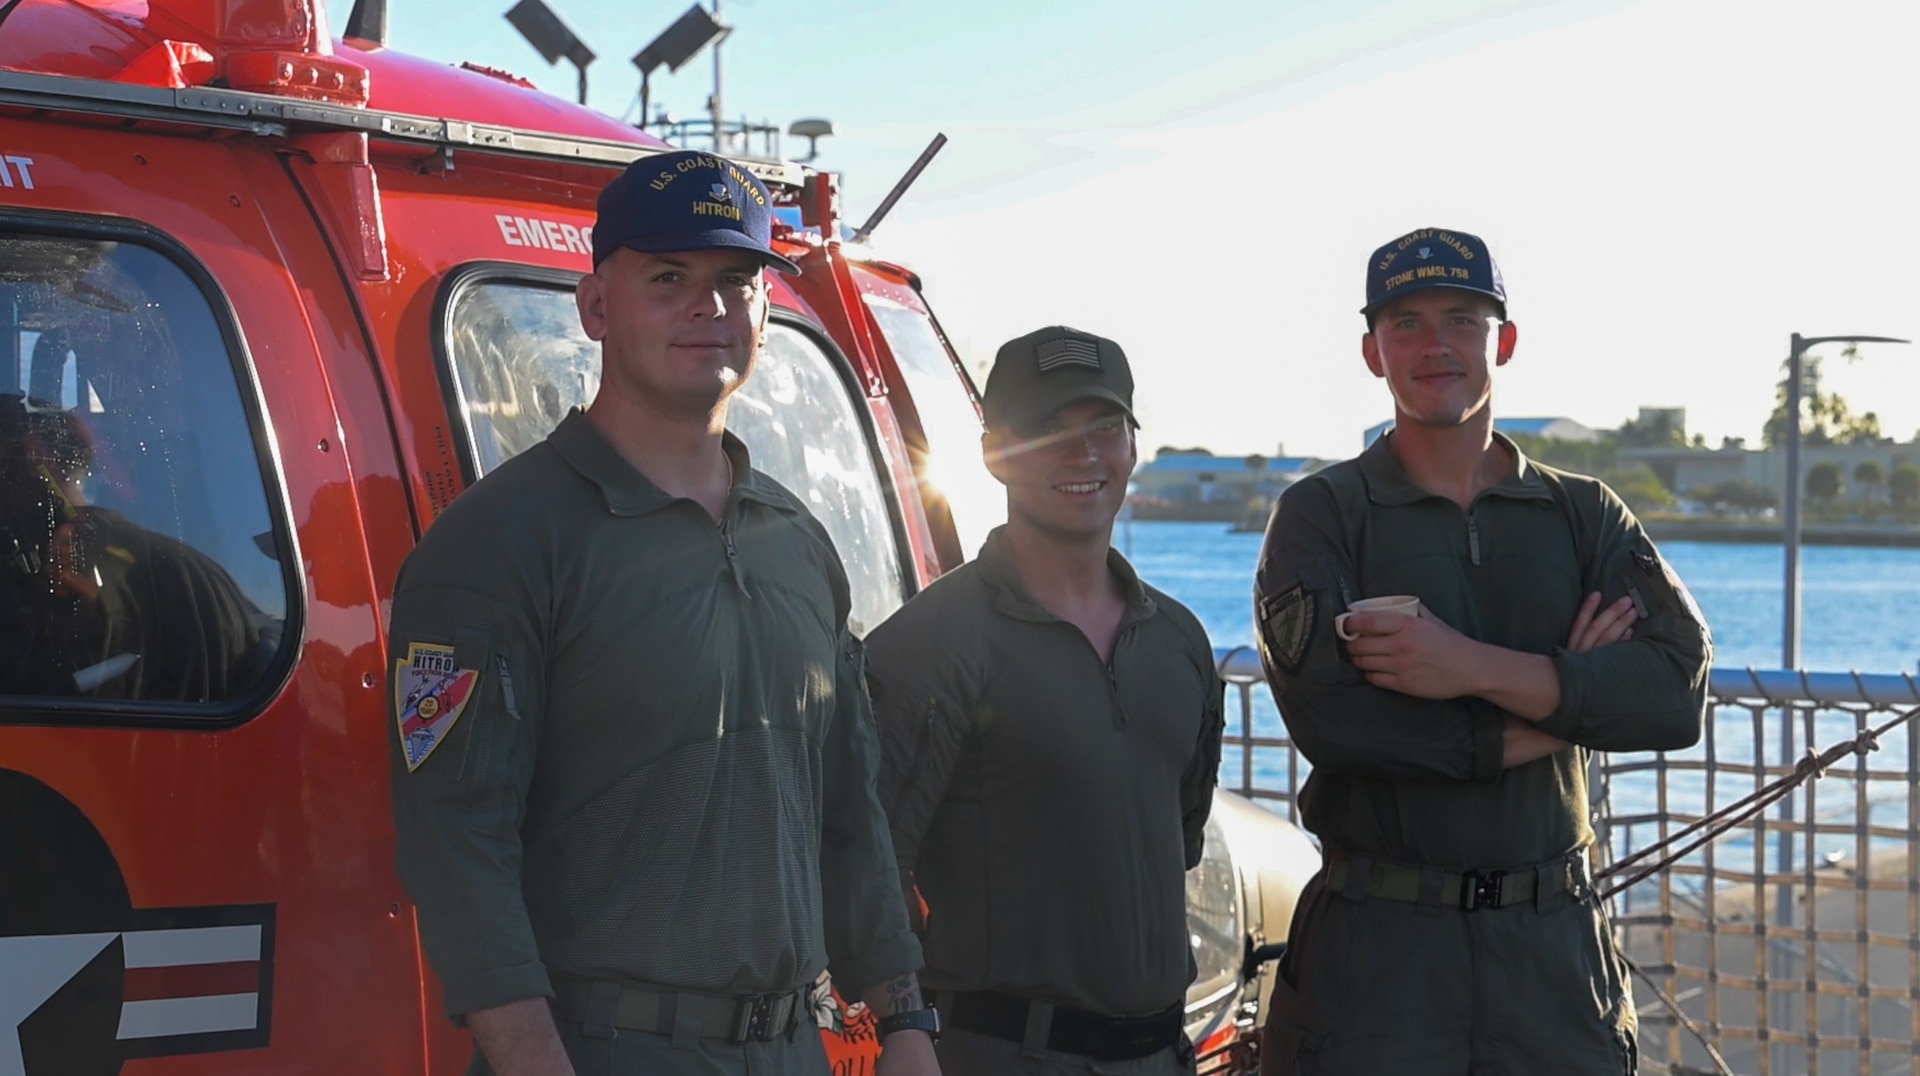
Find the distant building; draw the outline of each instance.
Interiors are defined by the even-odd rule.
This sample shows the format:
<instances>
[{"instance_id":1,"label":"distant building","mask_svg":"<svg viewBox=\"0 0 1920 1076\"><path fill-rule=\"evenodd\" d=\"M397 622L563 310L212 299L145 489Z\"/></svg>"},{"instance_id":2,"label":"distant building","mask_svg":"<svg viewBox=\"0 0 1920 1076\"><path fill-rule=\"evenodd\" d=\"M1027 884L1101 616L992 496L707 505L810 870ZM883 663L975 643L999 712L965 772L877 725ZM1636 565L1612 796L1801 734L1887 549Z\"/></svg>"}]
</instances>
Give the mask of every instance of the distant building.
<instances>
[{"instance_id":1,"label":"distant building","mask_svg":"<svg viewBox=\"0 0 1920 1076\"><path fill-rule=\"evenodd\" d=\"M1294 481L1329 462L1311 457L1220 456L1164 453L1135 470L1133 478L1134 493L1173 504L1187 506L1213 504L1242 505L1252 499L1271 500Z\"/></svg>"},{"instance_id":2,"label":"distant building","mask_svg":"<svg viewBox=\"0 0 1920 1076\"><path fill-rule=\"evenodd\" d=\"M1673 493L1684 498L1693 491L1737 480L1783 493L1785 470L1785 450L1750 450L1739 448L1701 449L1675 448L1621 448L1616 459L1621 468L1642 464L1650 468ZM1920 466L1920 442L1802 446L1802 472L1825 462L1839 466L1844 484L1843 501L1852 504L1887 501L1888 492L1884 484L1877 487L1863 486L1855 480L1856 470L1866 461L1878 464L1883 481L1901 464Z\"/></svg>"},{"instance_id":3,"label":"distant building","mask_svg":"<svg viewBox=\"0 0 1920 1076\"><path fill-rule=\"evenodd\" d=\"M1531 417L1527 418L1495 418L1495 428L1503 433L1574 442L1593 442L1601 439L1601 432L1569 418L1559 417ZM1367 429L1363 435L1363 448L1369 446L1394 425L1391 419Z\"/></svg>"}]
</instances>

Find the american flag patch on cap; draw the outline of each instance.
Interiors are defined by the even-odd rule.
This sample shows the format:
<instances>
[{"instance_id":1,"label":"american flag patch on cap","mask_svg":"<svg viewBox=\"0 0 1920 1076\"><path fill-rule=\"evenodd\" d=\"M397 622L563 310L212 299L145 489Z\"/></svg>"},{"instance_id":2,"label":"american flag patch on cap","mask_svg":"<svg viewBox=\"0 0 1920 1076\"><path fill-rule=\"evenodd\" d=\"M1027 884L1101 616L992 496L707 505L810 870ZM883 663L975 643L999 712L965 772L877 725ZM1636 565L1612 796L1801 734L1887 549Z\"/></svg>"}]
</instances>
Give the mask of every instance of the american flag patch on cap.
<instances>
[{"instance_id":1,"label":"american flag patch on cap","mask_svg":"<svg viewBox=\"0 0 1920 1076\"><path fill-rule=\"evenodd\" d=\"M1102 370L1097 341L1069 336L1039 343L1035 349L1040 372L1045 373L1064 366L1073 365L1084 366L1097 371Z\"/></svg>"}]
</instances>

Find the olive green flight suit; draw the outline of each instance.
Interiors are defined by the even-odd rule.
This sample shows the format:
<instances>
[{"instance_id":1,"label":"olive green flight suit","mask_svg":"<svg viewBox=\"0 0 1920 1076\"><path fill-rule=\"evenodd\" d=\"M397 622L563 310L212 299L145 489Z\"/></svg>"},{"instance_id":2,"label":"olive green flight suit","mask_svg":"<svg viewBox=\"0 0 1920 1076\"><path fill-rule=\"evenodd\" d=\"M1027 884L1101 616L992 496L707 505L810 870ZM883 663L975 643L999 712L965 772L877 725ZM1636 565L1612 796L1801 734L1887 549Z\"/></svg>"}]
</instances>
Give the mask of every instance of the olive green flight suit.
<instances>
[{"instance_id":1,"label":"olive green flight suit","mask_svg":"<svg viewBox=\"0 0 1920 1076\"><path fill-rule=\"evenodd\" d=\"M751 467L745 447L730 435L724 444L738 476L719 527L699 504L667 495L638 473L575 410L546 441L509 461L454 501L406 562L395 595L390 642L395 680L392 780L401 878L419 908L420 935L452 1016L553 993L555 976L733 996L786 993L812 982L827 963L848 996L917 969L921 956L900 904L896 868L873 783L879 749L862 682L862 648L847 632L848 584L826 532L788 491ZM825 1073L824 1053L811 1026L776 1042L733 1045L721 1038L585 1032L562 1013L561 1032L582 1072Z\"/></svg>"},{"instance_id":2,"label":"olive green flight suit","mask_svg":"<svg viewBox=\"0 0 1920 1076\"><path fill-rule=\"evenodd\" d=\"M992 991L1103 1016L1141 1016L1181 1005L1194 974L1186 917L1185 871L1199 862L1221 750L1223 689L1203 627L1183 605L1141 582L1123 556L1110 551L1108 564L1125 585L1129 601L1110 662L1104 662L1079 628L1047 611L1028 594L1007 554L1003 528L990 535L977 559L940 578L870 634L868 676L883 743L880 786L907 895L917 887L927 904L921 983L937 1006L946 991ZM1009 1072L1178 1073L1191 1068L1191 1052L1179 1046L1140 1060L1100 1061L951 1029L938 1044L945 1076Z\"/></svg>"},{"instance_id":3,"label":"olive green flight suit","mask_svg":"<svg viewBox=\"0 0 1920 1076\"><path fill-rule=\"evenodd\" d=\"M1329 860L1298 906L1268 1029L1268 1074L1615 1074L1634 1071L1636 1018L1606 915L1591 892L1587 768L1591 751L1679 750L1698 741L1704 717L1712 640L1693 603L1625 505L1599 481L1533 464L1503 437L1517 471L1465 509L1414 484L1391 451L1389 434L1358 458L1310 475L1283 493L1267 530L1256 586L1256 614L1264 665L1290 735L1314 768L1301 796L1304 818ZM1431 614L1478 641L1550 657L1560 678L1561 705L1537 727L1575 745L1552 756L1502 770L1503 713L1480 698L1427 701L1369 685L1334 632L1333 618L1359 597L1416 594ZM1643 615L1626 641L1576 655L1563 649L1583 596L1597 589L1606 603L1630 594Z\"/></svg>"}]
</instances>

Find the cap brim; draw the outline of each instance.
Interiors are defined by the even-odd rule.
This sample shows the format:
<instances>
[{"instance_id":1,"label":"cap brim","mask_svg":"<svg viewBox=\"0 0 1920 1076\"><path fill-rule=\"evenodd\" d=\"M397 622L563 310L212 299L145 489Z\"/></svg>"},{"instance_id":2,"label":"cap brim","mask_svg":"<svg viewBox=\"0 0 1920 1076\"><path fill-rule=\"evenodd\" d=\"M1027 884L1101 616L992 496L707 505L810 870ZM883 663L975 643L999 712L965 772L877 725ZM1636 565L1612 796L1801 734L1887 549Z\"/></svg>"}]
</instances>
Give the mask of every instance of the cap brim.
<instances>
[{"instance_id":1,"label":"cap brim","mask_svg":"<svg viewBox=\"0 0 1920 1076\"><path fill-rule=\"evenodd\" d=\"M1028 433L1061 408L1089 400L1100 400L1113 403L1136 428L1138 421L1131 408L1113 389L1101 383L1089 382L1063 388L1059 391L1043 395L1039 394L1003 411L1004 426L1016 433Z\"/></svg>"},{"instance_id":2,"label":"cap brim","mask_svg":"<svg viewBox=\"0 0 1920 1076\"><path fill-rule=\"evenodd\" d=\"M711 249L740 249L758 254L769 267L791 275L801 275L801 268L769 247L757 243L749 237L733 229L713 229L650 236L627 241L618 245L640 252L658 254Z\"/></svg>"},{"instance_id":3,"label":"cap brim","mask_svg":"<svg viewBox=\"0 0 1920 1076\"><path fill-rule=\"evenodd\" d=\"M1362 307L1360 313L1369 319L1381 308L1408 295L1423 291L1443 288L1468 292L1486 297L1493 300L1498 304L1503 319L1505 316L1506 302L1504 297L1490 290L1458 284L1437 282L1429 283L1422 282L1399 290L1375 303Z\"/></svg>"}]
</instances>

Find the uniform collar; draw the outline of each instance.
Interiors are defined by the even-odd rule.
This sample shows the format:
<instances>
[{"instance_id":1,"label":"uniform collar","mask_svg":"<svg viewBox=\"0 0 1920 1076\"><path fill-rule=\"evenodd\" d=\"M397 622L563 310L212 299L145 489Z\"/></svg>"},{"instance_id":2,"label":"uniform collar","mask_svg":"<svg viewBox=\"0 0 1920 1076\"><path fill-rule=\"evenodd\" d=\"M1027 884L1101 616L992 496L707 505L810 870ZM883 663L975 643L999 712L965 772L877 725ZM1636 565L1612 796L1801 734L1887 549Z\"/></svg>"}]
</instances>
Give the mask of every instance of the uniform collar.
<instances>
[{"instance_id":1,"label":"uniform collar","mask_svg":"<svg viewBox=\"0 0 1920 1076\"><path fill-rule=\"evenodd\" d=\"M1436 496L1415 483L1389 447L1390 431L1375 440L1357 460L1365 481L1369 498L1373 503L1389 506L1407 505ZM1516 500L1551 499L1552 495L1538 469L1512 440L1498 431L1493 431L1492 438L1512 453L1515 460L1515 472L1500 483L1484 491L1481 496L1498 496Z\"/></svg>"},{"instance_id":2,"label":"uniform collar","mask_svg":"<svg viewBox=\"0 0 1920 1076\"><path fill-rule=\"evenodd\" d=\"M625 460L588 420L583 409L575 407L549 436L548 443L578 473L599 488L611 513L622 517L647 515L681 499L665 492ZM728 503L750 500L790 512L796 507L776 484L752 468L749 448L730 431L723 433L722 448L733 465L734 481Z\"/></svg>"},{"instance_id":3,"label":"uniform collar","mask_svg":"<svg viewBox=\"0 0 1920 1076\"><path fill-rule=\"evenodd\" d=\"M994 591L995 610L1018 619L1049 622L1062 619L1037 602L1026 589L1007 550L1004 534L1006 527L1002 525L993 529L988 536L976 561L981 577ZM1127 559L1110 546L1107 558L1108 567L1122 582L1128 609L1123 618L1123 625L1150 617L1156 612L1157 606Z\"/></svg>"}]
</instances>

